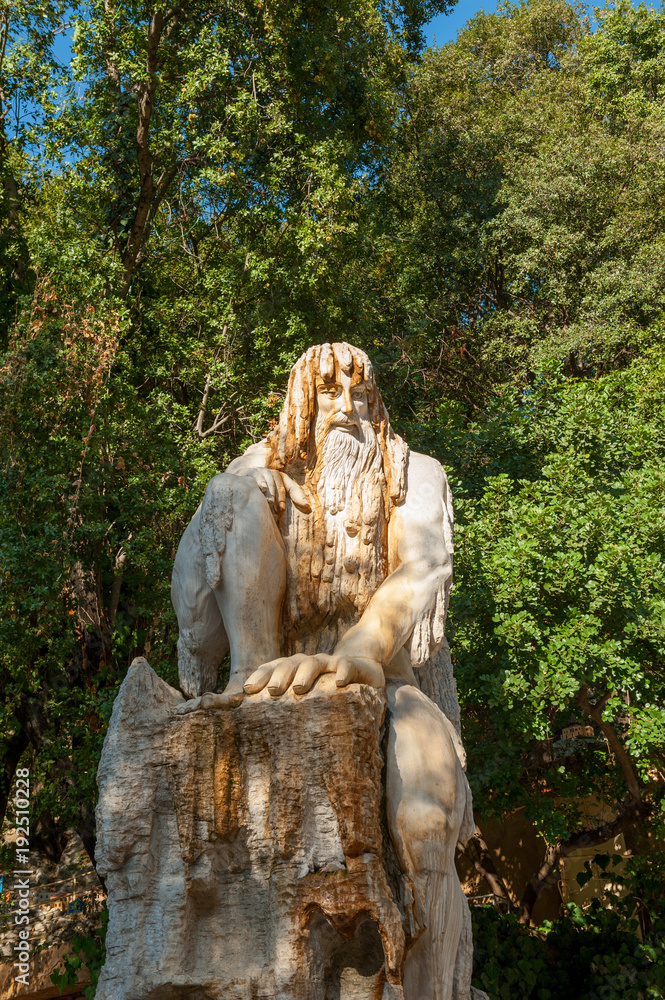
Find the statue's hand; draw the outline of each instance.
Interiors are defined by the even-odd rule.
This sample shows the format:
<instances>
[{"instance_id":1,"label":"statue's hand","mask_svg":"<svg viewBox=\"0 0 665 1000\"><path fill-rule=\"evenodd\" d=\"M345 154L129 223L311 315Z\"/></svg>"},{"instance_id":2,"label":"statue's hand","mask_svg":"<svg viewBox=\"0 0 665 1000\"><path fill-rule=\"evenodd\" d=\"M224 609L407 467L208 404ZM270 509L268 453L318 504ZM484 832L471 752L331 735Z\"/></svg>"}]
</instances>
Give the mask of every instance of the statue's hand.
<instances>
[{"instance_id":1,"label":"statue's hand","mask_svg":"<svg viewBox=\"0 0 665 1000\"><path fill-rule=\"evenodd\" d=\"M385 681L383 669L380 663L369 658L329 654L294 654L293 656L279 658L262 665L245 681L244 689L247 694L255 694L267 686L270 696L276 698L280 696L291 686L296 694L300 695L309 691L317 678L324 673L336 673L336 686L341 687L351 683L361 683L379 688L384 686Z\"/></svg>"},{"instance_id":2,"label":"statue's hand","mask_svg":"<svg viewBox=\"0 0 665 1000\"><path fill-rule=\"evenodd\" d=\"M243 476L252 478L266 498L276 516L284 510L286 505L286 495L288 494L295 506L305 513L309 513L311 509L310 503L302 488L289 476L282 471L265 468L250 468L238 473Z\"/></svg>"},{"instance_id":3,"label":"statue's hand","mask_svg":"<svg viewBox=\"0 0 665 1000\"><path fill-rule=\"evenodd\" d=\"M190 699L185 702L178 705L175 710L175 715L183 715L200 710L201 696L196 698Z\"/></svg>"},{"instance_id":4,"label":"statue's hand","mask_svg":"<svg viewBox=\"0 0 665 1000\"><path fill-rule=\"evenodd\" d=\"M215 709L227 710L238 707L244 699L244 693L241 680L237 677L233 677L229 682L223 692L207 692L178 706L176 710L176 715L182 715L197 711Z\"/></svg>"}]
</instances>

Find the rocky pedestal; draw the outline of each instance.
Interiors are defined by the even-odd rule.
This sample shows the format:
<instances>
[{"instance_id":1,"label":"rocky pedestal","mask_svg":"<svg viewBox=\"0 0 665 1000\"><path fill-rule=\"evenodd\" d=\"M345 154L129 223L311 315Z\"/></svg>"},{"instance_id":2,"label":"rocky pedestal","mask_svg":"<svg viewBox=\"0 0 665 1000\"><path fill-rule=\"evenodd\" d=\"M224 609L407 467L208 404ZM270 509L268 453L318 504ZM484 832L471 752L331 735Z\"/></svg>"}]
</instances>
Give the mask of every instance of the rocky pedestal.
<instances>
[{"instance_id":1,"label":"rocky pedestal","mask_svg":"<svg viewBox=\"0 0 665 1000\"><path fill-rule=\"evenodd\" d=\"M205 1000L364 1000L402 997L401 972L409 939L408 894L392 860L382 815L382 728L386 704L384 692L357 684L338 690L332 677L322 677L312 691L299 699L291 692L274 702L266 692L247 699L234 711L175 715L183 696L160 680L144 659L134 662L116 701L99 771L100 798L97 813L98 869L107 882L110 915L106 962L97 991L97 1000L166 1000L189 997Z\"/></svg>"}]
</instances>

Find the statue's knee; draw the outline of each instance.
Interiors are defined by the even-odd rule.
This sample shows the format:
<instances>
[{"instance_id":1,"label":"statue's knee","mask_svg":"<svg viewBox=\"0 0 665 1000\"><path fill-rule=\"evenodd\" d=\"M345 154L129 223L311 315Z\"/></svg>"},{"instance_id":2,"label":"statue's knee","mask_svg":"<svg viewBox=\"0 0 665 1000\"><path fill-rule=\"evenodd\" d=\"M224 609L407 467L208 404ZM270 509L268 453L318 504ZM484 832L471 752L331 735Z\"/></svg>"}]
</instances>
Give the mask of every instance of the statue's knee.
<instances>
[{"instance_id":1,"label":"statue's knee","mask_svg":"<svg viewBox=\"0 0 665 1000\"><path fill-rule=\"evenodd\" d=\"M414 809L413 804L405 802L398 812L396 826L400 841L404 844L410 862L416 875L432 871L446 873L454 869L454 857L457 835L450 818L442 808L435 804L424 808L420 805Z\"/></svg>"}]
</instances>

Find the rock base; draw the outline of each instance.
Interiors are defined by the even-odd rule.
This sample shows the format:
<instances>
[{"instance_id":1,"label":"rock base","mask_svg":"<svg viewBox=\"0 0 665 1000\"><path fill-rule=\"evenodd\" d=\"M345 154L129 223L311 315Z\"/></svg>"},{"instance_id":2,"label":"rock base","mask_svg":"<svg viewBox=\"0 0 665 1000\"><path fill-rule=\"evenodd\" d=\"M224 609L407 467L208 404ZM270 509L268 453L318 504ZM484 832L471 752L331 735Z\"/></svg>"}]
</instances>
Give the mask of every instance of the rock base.
<instances>
[{"instance_id":1,"label":"rock base","mask_svg":"<svg viewBox=\"0 0 665 1000\"><path fill-rule=\"evenodd\" d=\"M95 1000L437 1000L440 991L430 985L427 997L404 995L405 954L423 933L412 879L400 870L386 826L384 753L386 693L363 685L336 688L334 677L322 676L310 693L297 698L291 691L274 702L266 691L246 699L236 710L175 714L184 696L161 681L142 657L133 663L117 697L98 772L100 795L97 811L97 868L107 884L109 915L106 960ZM463 936L456 962L470 969L471 941ZM458 1000L485 996L469 989L469 974Z\"/></svg>"},{"instance_id":2,"label":"rock base","mask_svg":"<svg viewBox=\"0 0 665 1000\"><path fill-rule=\"evenodd\" d=\"M406 941L395 886L389 885L381 814L382 782L381 729L385 712L385 693L363 686L336 689L333 678L323 677L311 692L299 699L291 693L275 702L265 693L246 699L236 711L173 715L183 696L163 683L141 659L132 666L115 705L99 771L100 797L97 816L99 872L106 877L110 915L106 962L97 991L97 1000L169 1000L188 996L209 1000L287 1000L362 1000L379 997L402 998L401 975Z\"/></svg>"}]
</instances>

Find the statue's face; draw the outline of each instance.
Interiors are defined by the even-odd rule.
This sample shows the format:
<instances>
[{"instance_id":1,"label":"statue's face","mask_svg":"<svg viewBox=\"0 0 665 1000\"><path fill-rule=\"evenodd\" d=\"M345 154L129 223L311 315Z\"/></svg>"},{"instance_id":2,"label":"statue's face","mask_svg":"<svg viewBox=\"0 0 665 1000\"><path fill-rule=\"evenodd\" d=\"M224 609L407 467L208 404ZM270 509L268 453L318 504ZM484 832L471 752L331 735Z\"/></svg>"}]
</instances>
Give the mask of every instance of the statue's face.
<instances>
[{"instance_id":1,"label":"statue's face","mask_svg":"<svg viewBox=\"0 0 665 1000\"><path fill-rule=\"evenodd\" d=\"M317 379L317 422L323 425L326 433L332 429L349 433L358 438L362 437L363 422L369 420L369 412L366 383L353 376L349 376L340 371L336 381L325 381L321 378Z\"/></svg>"}]
</instances>

